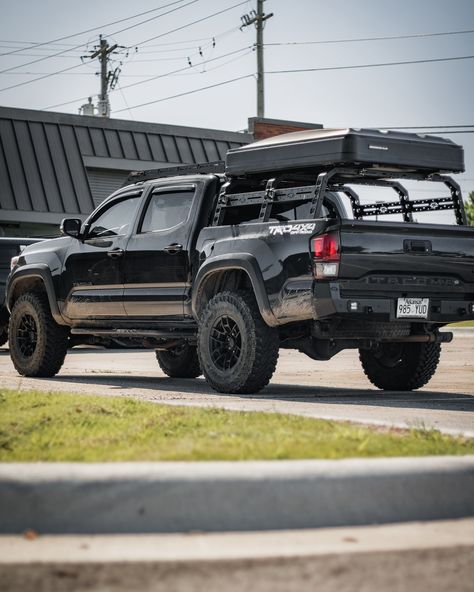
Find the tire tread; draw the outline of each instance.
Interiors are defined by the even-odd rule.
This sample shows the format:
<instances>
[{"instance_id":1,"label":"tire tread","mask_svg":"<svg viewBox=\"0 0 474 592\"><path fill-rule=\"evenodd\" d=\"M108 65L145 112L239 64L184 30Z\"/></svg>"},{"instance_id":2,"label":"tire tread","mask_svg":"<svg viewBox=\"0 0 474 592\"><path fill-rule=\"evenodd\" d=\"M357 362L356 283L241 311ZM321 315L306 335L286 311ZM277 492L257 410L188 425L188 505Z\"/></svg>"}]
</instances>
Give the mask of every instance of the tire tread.
<instances>
[{"instance_id":1,"label":"tire tread","mask_svg":"<svg viewBox=\"0 0 474 592\"><path fill-rule=\"evenodd\" d=\"M359 357L364 373L373 385L383 390L401 390L406 391L415 390L427 384L435 373L440 359L441 345L438 343L420 343L418 344L408 344L416 347L407 348L405 353L406 359L403 367L389 368L383 367L374 356L372 352L364 350L359 350Z\"/></svg>"},{"instance_id":2,"label":"tire tread","mask_svg":"<svg viewBox=\"0 0 474 592\"><path fill-rule=\"evenodd\" d=\"M202 374L196 347L191 345L185 350L185 354L180 361L176 358L172 359L166 355L169 352L157 350L155 353L158 363L162 371L168 376L172 378L196 378Z\"/></svg>"}]
</instances>

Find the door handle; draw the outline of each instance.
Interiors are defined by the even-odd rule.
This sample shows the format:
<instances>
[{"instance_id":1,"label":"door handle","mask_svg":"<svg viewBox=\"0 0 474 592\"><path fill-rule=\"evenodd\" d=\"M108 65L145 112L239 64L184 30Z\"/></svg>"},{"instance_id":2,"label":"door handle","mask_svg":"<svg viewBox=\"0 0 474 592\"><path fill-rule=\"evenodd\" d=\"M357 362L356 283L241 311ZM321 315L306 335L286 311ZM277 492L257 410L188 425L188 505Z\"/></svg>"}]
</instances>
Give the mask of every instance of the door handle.
<instances>
[{"instance_id":1,"label":"door handle","mask_svg":"<svg viewBox=\"0 0 474 592\"><path fill-rule=\"evenodd\" d=\"M431 241L427 240L404 240L404 252L419 253L430 254L432 251L432 245Z\"/></svg>"},{"instance_id":2,"label":"door handle","mask_svg":"<svg viewBox=\"0 0 474 592\"><path fill-rule=\"evenodd\" d=\"M176 243L172 243L164 248L164 250L171 254L179 252L183 250L183 246L180 244Z\"/></svg>"},{"instance_id":3,"label":"door handle","mask_svg":"<svg viewBox=\"0 0 474 592\"><path fill-rule=\"evenodd\" d=\"M120 248L117 248L107 252L108 257L115 259L122 257L124 253L124 250Z\"/></svg>"}]
</instances>

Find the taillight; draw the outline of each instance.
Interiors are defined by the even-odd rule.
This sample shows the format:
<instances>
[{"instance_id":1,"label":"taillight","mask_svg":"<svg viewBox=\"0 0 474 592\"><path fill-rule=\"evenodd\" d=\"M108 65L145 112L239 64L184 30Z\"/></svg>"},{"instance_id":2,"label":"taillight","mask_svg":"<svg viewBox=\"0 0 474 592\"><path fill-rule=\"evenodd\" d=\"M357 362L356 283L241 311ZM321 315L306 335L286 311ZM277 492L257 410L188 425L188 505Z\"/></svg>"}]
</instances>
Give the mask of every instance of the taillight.
<instances>
[{"instance_id":1,"label":"taillight","mask_svg":"<svg viewBox=\"0 0 474 592\"><path fill-rule=\"evenodd\" d=\"M318 279L334 278L338 276L340 257L340 244L339 233L333 232L311 238L311 247L313 258L313 266L314 276Z\"/></svg>"}]
</instances>

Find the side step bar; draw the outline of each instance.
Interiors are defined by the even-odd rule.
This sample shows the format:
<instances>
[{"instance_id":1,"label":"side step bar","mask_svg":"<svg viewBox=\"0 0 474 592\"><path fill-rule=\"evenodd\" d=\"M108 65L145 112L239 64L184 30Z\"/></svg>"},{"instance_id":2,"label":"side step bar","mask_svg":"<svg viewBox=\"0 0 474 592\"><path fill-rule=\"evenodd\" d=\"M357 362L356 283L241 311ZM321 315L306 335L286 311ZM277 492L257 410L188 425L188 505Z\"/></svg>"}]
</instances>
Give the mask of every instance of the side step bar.
<instances>
[{"instance_id":1,"label":"side step bar","mask_svg":"<svg viewBox=\"0 0 474 592\"><path fill-rule=\"evenodd\" d=\"M92 335L102 337L104 336L116 338L132 338L130 339L141 338L168 339L185 339L189 341L196 341L196 333L191 330L186 331L180 330L158 330L136 329L121 328L117 329L97 329L93 327L88 328L71 328L71 334L78 335Z\"/></svg>"}]
</instances>

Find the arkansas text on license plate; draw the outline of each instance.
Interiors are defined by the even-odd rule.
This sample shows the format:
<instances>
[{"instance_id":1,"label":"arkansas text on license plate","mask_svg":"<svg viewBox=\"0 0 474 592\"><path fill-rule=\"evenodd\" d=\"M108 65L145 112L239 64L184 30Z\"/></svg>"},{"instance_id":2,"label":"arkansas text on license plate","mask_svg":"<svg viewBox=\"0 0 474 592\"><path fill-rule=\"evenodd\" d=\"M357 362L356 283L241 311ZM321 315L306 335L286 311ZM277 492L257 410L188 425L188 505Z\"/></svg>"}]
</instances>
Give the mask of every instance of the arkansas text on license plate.
<instances>
[{"instance_id":1,"label":"arkansas text on license plate","mask_svg":"<svg viewBox=\"0 0 474 592\"><path fill-rule=\"evenodd\" d=\"M397 307L397 318L427 318L428 314L429 304L429 298L398 298Z\"/></svg>"}]
</instances>

